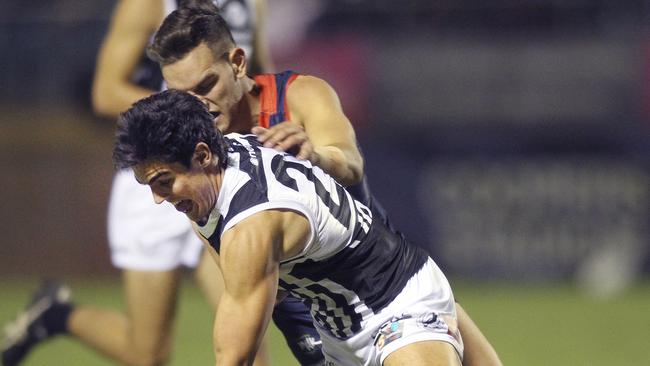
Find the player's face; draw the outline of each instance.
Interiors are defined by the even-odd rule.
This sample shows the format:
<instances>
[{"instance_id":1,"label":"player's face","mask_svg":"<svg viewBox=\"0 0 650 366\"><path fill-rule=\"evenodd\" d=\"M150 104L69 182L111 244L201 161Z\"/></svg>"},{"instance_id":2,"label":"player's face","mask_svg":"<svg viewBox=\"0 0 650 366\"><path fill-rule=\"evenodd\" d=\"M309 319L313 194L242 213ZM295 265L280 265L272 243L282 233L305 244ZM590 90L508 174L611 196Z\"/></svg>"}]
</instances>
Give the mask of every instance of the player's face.
<instances>
[{"instance_id":1,"label":"player's face","mask_svg":"<svg viewBox=\"0 0 650 366\"><path fill-rule=\"evenodd\" d=\"M148 161L137 165L133 168L137 181L150 186L155 202L159 204L166 201L172 204L180 212L184 213L193 221L201 221L207 217L217 202L218 192L214 183L211 178L202 167L198 166L193 160L189 169L179 163L165 163L157 161Z\"/></svg>"},{"instance_id":2,"label":"player's face","mask_svg":"<svg viewBox=\"0 0 650 366\"><path fill-rule=\"evenodd\" d=\"M215 57L210 49L202 42L201 44L188 53L183 59L163 67L162 71L168 87L188 92L200 98L208 107L209 111L213 114L216 127L224 133L241 132L237 122L241 120L238 111L241 111L240 103L244 95L243 88L229 58L228 52L221 57ZM249 126L246 131L250 130Z\"/></svg>"}]
</instances>

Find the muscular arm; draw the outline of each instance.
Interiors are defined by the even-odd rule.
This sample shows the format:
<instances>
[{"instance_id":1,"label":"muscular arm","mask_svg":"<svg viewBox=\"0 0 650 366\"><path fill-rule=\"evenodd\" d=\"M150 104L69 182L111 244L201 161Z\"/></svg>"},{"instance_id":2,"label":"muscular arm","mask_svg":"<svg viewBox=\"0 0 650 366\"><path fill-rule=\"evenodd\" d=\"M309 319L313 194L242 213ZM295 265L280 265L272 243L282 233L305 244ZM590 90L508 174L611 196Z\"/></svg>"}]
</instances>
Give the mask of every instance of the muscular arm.
<instances>
[{"instance_id":1,"label":"muscular arm","mask_svg":"<svg viewBox=\"0 0 650 366\"><path fill-rule=\"evenodd\" d=\"M130 82L129 78L141 57L149 39L160 23L163 13L161 0L120 0L117 5L112 16L109 30L105 38L98 55L92 90L92 104L96 113L107 117L115 117L130 107L132 103L151 94L156 91L140 87Z\"/></svg>"},{"instance_id":2,"label":"muscular arm","mask_svg":"<svg viewBox=\"0 0 650 366\"><path fill-rule=\"evenodd\" d=\"M309 239L310 229L306 219L294 212L271 210L258 213L242 221L222 235L220 254L218 258L224 277L225 289L220 302L214 325L214 339L217 362L218 366L243 365L250 365L260 344L265 330L270 320L278 288L279 264L281 259L296 248L300 248Z\"/></svg>"},{"instance_id":3,"label":"muscular arm","mask_svg":"<svg viewBox=\"0 0 650 366\"><path fill-rule=\"evenodd\" d=\"M343 112L337 94L324 80L310 76L300 76L292 83L287 93L287 101L291 116L291 121L278 124L268 129L256 127L252 130L264 145L286 151L290 151L295 148L300 149L297 153L298 158L309 160L332 176L340 183L347 186L359 183L363 175L363 160L357 146L354 130L350 122Z\"/></svg>"}]
</instances>

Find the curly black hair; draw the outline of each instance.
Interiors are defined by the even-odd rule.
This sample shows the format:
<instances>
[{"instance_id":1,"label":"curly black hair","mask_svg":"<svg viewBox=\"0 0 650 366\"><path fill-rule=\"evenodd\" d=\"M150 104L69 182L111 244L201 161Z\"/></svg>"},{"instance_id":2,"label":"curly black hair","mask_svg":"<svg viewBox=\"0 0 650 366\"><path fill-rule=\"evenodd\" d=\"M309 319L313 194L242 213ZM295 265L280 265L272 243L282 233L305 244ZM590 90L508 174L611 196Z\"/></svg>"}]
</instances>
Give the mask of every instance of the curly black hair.
<instances>
[{"instance_id":1,"label":"curly black hair","mask_svg":"<svg viewBox=\"0 0 650 366\"><path fill-rule=\"evenodd\" d=\"M220 131L215 127L212 116L208 111L206 106L197 98L185 92L174 90L167 90L142 99L134 104L130 109L120 115L117 127L115 143L113 151L113 161L116 168L121 169L132 167L148 160L155 160L167 163L173 163L178 162L189 168L192 156L196 146L200 142L205 142L218 158L222 167L227 165L227 144Z\"/></svg>"}]
</instances>

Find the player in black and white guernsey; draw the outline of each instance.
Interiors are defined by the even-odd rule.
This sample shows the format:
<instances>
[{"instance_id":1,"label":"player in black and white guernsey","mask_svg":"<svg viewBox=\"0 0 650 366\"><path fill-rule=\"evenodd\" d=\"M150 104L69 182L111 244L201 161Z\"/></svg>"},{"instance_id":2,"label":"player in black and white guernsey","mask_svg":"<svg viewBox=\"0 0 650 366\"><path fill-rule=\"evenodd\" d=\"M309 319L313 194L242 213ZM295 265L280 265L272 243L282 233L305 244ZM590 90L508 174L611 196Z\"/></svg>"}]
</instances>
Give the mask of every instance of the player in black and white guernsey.
<instances>
[{"instance_id":1,"label":"player in black and white guernsey","mask_svg":"<svg viewBox=\"0 0 650 366\"><path fill-rule=\"evenodd\" d=\"M221 366L250 364L270 317L276 297L283 292L302 299L310 308L323 342L323 351L328 365L460 365L463 347L457 328L453 294L443 274L426 254L386 228L381 220L373 220L370 210L355 199L330 176L307 161L299 160L283 152L261 147L255 136L234 134L223 136L213 128L213 118L201 101L183 91L166 91L140 101L120 117L113 157L117 168L132 167L139 182L150 186L156 203L169 202L195 222L197 231L204 237L224 276L225 289L215 321L214 332L217 363Z\"/></svg>"},{"instance_id":2,"label":"player in black and white guernsey","mask_svg":"<svg viewBox=\"0 0 650 366\"><path fill-rule=\"evenodd\" d=\"M423 267L428 257L417 247L409 246L398 236L387 231L383 225L372 225L373 219L370 209L355 199L341 186L319 168L275 150L262 148L254 135L231 134L226 136L229 147L229 166L220 191L220 196L232 198L219 201L209 216L208 224L197 226L198 231L216 251L220 251L220 239L223 233L247 217L263 210L276 209L289 209L300 213L309 219L312 235L309 242L299 255L280 262L280 287L309 304L316 322L335 338L344 339L351 337L366 325L364 319L383 308L397 296L409 279Z\"/></svg>"}]
</instances>

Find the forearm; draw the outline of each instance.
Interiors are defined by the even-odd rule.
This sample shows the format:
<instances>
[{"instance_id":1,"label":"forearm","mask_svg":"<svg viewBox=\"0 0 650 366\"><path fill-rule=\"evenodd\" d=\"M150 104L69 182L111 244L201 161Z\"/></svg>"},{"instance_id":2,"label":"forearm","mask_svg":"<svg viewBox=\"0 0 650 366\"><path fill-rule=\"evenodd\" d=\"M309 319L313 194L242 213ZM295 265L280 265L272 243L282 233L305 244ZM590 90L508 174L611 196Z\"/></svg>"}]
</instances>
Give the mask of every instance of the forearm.
<instances>
[{"instance_id":1,"label":"forearm","mask_svg":"<svg viewBox=\"0 0 650 366\"><path fill-rule=\"evenodd\" d=\"M154 93L156 91L125 82L120 84L110 83L103 83L99 82L93 87L92 98L92 103L95 113L104 117L115 118L121 113L128 109L133 103Z\"/></svg>"},{"instance_id":2,"label":"forearm","mask_svg":"<svg viewBox=\"0 0 650 366\"><path fill-rule=\"evenodd\" d=\"M218 366L252 365L258 348L261 343L267 325L270 320L273 302L261 309L258 301L234 301L229 295L224 294L215 319L214 332L214 341L216 358Z\"/></svg>"},{"instance_id":3,"label":"forearm","mask_svg":"<svg viewBox=\"0 0 650 366\"><path fill-rule=\"evenodd\" d=\"M363 160L359 155L353 152L346 153L345 150L335 146L324 146L322 147L315 147L312 162L334 178L341 184L345 186L355 185L361 181L363 174Z\"/></svg>"}]
</instances>

